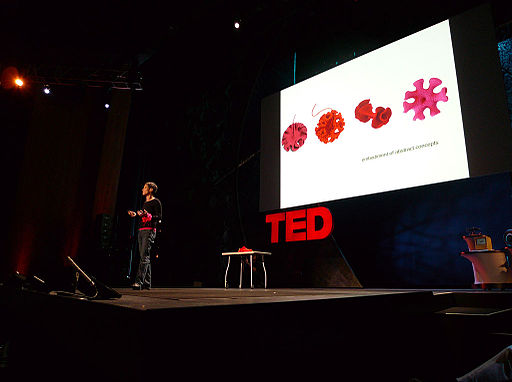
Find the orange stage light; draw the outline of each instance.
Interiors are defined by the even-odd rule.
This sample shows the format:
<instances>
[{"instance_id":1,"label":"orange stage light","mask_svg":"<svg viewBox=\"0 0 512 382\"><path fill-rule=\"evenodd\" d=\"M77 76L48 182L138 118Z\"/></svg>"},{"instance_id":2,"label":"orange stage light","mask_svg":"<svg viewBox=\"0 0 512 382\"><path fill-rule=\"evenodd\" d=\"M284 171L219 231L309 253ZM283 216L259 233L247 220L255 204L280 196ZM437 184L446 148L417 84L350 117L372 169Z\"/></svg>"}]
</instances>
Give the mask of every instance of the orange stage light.
<instances>
[{"instance_id":1,"label":"orange stage light","mask_svg":"<svg viewBox=\"0 0 512 382\"><path fill-rule=\"evenodd\" d=\"M24 84L23 80L20 78L16 78L14 82L18 87L22 87Z\"/></svg>"}]
</instances>

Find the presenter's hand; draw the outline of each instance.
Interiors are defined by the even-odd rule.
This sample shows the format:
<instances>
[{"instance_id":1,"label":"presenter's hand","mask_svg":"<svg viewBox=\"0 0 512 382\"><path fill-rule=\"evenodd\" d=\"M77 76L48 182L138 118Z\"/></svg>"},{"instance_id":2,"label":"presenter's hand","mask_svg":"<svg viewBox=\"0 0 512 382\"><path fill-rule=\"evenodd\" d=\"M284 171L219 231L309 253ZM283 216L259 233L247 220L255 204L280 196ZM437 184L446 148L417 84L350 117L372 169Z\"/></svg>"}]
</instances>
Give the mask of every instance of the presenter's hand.
<instances>
[{"instance_id":1,"label":"presenter's hand","mask_svg":"<svg viewBox=\"0 0 512 382\"><path fill-rule=\"evenodd\" d=\"M136 213L134 211L128 210L128 212L129 216L134 217L136 216Z\"/></svg>"}]
</instances>

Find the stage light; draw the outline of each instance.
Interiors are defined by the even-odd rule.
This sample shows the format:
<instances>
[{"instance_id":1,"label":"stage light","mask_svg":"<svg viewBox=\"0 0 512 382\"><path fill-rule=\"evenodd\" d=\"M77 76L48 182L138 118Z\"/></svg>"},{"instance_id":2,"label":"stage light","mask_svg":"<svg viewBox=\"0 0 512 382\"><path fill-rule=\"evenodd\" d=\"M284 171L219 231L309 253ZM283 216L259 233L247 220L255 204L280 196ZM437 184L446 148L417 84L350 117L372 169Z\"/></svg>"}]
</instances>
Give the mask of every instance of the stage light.
<instances>
[{"instance_id":1,"label":"stage light","mask_svg":"<svg viewBox=\"0 0 512 382\"><path fill-rule=\"evenodd\" d=\"M239 21L235 21L234 25L235 29L239 29L240 27L240 22Z\"/></svg>"},{"instance_id":2,"label":"stage light","mask_svg":"<svg viewBox=\"0 0 512 382\"><path fill-rule=\"evenodd\" d=\"M109 103L105 103L104 107L106 108L104 109L109 109L110 107Z\"/></svg>"},{"instance_id":3,"label":"stage light","mask_svg":"<svg viewBox=\"0 0 512 382\"><path fill-rule=\"evenodd\" d=\"M22 87L24 84L23 80L20 78L16 78L14 81L14 82L18 87Z\"/></svg>"},{"instance_id":4,"label":"stage light","mask_svg":"<svg viewBox=\"0 0 512 382\"><path fill-rule=\"evenodd\" d=\"M47 85L46 84L43 88L43 93L47 95L49 95L51 92L50 87Z\"/></svg>"},{"instance_id":5,"label":"stage light","mask_svg":"<svg viewBox=\"0 0 512 382\"><path fill-rule=\"evenodd\" d=\"M505 243L507 247L512 247L512 229L507 229L504 233L504 234L503 238Z\"/></svg>"}]
</instances>

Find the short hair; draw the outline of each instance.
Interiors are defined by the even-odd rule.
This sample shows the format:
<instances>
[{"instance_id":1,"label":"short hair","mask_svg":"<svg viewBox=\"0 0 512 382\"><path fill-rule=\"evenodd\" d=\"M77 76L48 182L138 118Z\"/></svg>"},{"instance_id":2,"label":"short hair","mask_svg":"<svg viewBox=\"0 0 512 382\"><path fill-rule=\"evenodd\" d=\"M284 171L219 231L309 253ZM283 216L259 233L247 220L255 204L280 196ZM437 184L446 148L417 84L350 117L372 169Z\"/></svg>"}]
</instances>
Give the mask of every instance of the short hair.
<instances>
[{"instance_id":1,"label":"short hair","mask_svg":"<svg viewBox=\"0 0 512 382\"><path fill-rule=\"evenodd\" d=\"M153 189L153 194L156 194L158 190L158 186L153 182L146 182L145 184L149 187L147 188Z\"/></svg>"}]
</instances>

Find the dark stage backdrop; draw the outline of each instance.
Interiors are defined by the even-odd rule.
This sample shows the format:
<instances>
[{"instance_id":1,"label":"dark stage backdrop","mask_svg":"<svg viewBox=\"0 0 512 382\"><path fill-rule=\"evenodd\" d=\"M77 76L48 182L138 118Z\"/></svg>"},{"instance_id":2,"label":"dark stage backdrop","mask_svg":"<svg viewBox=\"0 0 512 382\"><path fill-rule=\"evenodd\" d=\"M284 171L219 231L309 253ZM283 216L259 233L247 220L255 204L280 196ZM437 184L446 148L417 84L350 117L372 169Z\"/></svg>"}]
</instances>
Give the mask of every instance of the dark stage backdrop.
<instances>
[{"instance_id":1,"label":"dark stage backdrop","mask_svg":"<svg viewBox=\"0 0 512 382\"><path fill-rule=\"evenodd\" d=\"M163 223L157 246L159 257L153 261L155 286L224 286L225 261L220 252L236 250L242 246L273 252L267 260L270 287L332 287L359 284L365 287L470 287L472 280L471 263L458 255L467 248L461 236L469 226L476 226L491 237L495 248L502 247L501 236L511 226L511 187L509 173L328 203L334 217L333 236L318 242L270 245L270 227L259 210L260 100L297 82L457 13L436 15L422 25L406 8L398 25L389 5L350 1L338 13L312 2L310 9L294 8L281 18L249 29L218 31L216 17L180 30L141 68L144 78L144 91L118 100L121 114L114 116L115 105L105 114L101 89L66 89L66 97L45 98L41 96L10 98L1 106L10 145L3 153L8 175L7 196L14 203L7 203L7 255L0 258L3 274L16 270L45 277L61 277L66 255L76 255L79 264L110 286L128 285L137 261L133 221L127 218L126 210L140 207L142 183L151 179L161 186L158 195L163 204ZM109 251L96 250L94 223L99 213L109 214L113 211ZM510 50L502 55L503 76L510 96ZM233 267L229 285L237 285L237 267ZM368 18L352 17L357 14L369 14ZM123 127L127 123L125 144Z\"/></svg>"},{"instance_id":2,"label":"dark stage backdrop","mask_svg":"<svg viewBox=\"0 0 512 382\"><path fill-rule=\"evenodd\" d=\"M179 39L172 41L143 67L145 81L144 100L134 104L132 124L129 130L120 188L119 237L129 238L131 230L124 216L126 207L140 203L139 191L144 181L152 180L161 185L159 193L164 206L164 224L160 239L160 258L155 264L155 283L170 285L224 286L225 261L220 252L237 250L240 246L273 252L266 261L270 287L330 287L360 284L364 287L470 287L473 280L471 264L459 254L467 248L462 236L467 228L476 226L492 238L494 248L503 248L502 235L511 225L511 181L508 173L369 196L323 204L332 210L334 218L333 236L318 242L270 245L270 225L265 223L265 215L258 211L259 195L260 102L266 96L334 66L457 13L437 15L423 25L410 20L393 36L370 22L332 30L328 15L323 18L321 27L300 27L319 19L298 13L255 32L242 30L234 36L213 34L215 27L207 22L201 26L209 33L196 31L197 40L180 45ZM146 125L154 139L149 147L139 141L143 131L135 125ZM231 286L238 284L238 266L234 266L229 279ZM120 245L121 250L128 253L129 245ZM178 50L181 60L174 59Z\"/></svg>"},{"instance_id":3,"label":"dark stage backdrop","mask_svg":"<svg viewBox=\"0 0 512 382\"><path fill-rule=\"evenodd\" d=\"M108 112L104 109L105 90L96 88L66 87L56 87L51 96L46 96L37 90L24 89L23 103L19 103L17 108L11 109L12 128L17 130L19 138L10 148L6 148L7 153L19 153L14 157L6 158L17 169L17 174L9 188L10 207L7 218L6 246L2 262L2 275L5 279L16 271L24 275L36 275L55 287L67 284L71 271L65 256L81 259L92 258L97 247L94 225L97 214L113 214L117 196L117 184L124 143L123 139L130 99L130 94L111 93L112 109ZM12 93L5 96L17 97Z\"/></svg>"}]
</instances>

